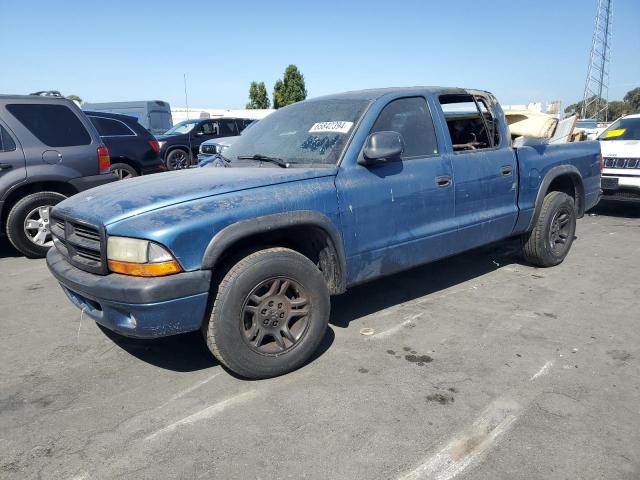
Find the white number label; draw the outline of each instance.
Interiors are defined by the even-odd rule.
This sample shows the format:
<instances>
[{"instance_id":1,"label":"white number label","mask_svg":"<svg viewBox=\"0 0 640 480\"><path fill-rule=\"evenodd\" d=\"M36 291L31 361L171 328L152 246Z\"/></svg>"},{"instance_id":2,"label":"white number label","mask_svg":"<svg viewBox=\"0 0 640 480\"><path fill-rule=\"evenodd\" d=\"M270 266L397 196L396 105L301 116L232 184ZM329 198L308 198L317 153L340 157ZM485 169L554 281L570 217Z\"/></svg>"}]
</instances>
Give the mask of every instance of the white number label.
<instances>
[{"instance_id":1,"label":"white number label","mask_svg":"<svg viewBox=\"0 0 640 480\"><path fill-rule=\"evenodd\" d=\"M333 133L341 133L345 134L349 132L349 131L353 125L353 122L339 121L332 121L330 122L322 122L314 124L309 131L309 133L324 133L328 132Z\"/></svg>"}]
</instances>

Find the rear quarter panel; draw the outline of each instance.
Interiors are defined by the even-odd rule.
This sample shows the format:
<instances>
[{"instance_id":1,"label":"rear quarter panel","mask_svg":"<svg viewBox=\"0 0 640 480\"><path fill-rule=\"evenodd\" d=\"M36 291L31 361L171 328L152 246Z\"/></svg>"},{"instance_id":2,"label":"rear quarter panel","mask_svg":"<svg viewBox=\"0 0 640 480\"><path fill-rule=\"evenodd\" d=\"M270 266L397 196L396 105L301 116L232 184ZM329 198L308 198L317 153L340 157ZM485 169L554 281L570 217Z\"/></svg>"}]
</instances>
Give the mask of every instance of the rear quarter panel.
<instances>
[{"instance_id":1,"label":"rear quarter panel","mask_svg":"<svg viewBox=\"0 0 640 480\"><path fill-rule=\"evenodd\" d=\"M529 229L535 210L538 194L545 179L559 171L556 167L569 166L575 168L581 177L584 189L586 210L597 204L600 192L600 144L595 141L580 142L559 144L544 144L516 148L519 168L519 206L520 212L514 233L521 233Z\"/></svg>"}]
</instances>

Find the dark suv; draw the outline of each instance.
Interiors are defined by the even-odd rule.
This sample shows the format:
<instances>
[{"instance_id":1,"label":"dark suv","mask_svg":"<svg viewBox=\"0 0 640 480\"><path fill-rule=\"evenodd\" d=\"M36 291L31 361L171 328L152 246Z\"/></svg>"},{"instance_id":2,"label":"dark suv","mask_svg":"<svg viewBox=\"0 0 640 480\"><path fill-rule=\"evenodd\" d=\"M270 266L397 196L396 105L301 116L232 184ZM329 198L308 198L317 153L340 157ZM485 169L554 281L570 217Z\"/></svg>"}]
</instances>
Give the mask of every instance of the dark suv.
<instances>
[{"instance_id":1,"label":"dark suv","mask_svg":"<svg viewBox=\"0 0 640 480\"><path fill-rule=\"evenodd\" d=\"M186 120L175 125L164 134L156 136L160 146L160 153L165 162L167 169L172 170L187 168L193 164L198 154L199 148L204 141L222 137L230 137L239 135L245 127L251 123L254 119L223 117L202 119Z\"/></svg>"},{"instance_id":2,"label":"dark suv","mask_svg":"<svg viewBox=\"0 0 640 480\"><path fill-rule=\"evenodd\" d=\"M109 151L111 162L111 172L115 173L121 180L147 174L165 171L166 168L159 155L159 145L154 136L133 117L128 115L89 111L84 111L98 132Z\"/></svg>"},{"instance_id":3,"label":"dark suv","mask_svg":"<svg viewBox=\"0 0 640 480\"><path fill-rule=\"evenodd\" d=\"M76 193L117 179L110 171L109 153L92 124L73 101L60 97L0 95L0 234L5 233L15 248L29 257L44 257L52 242L49 226L49 209L67 197ZM75 254L83 255L80 247Z\"/></svg>"}]
</instances>

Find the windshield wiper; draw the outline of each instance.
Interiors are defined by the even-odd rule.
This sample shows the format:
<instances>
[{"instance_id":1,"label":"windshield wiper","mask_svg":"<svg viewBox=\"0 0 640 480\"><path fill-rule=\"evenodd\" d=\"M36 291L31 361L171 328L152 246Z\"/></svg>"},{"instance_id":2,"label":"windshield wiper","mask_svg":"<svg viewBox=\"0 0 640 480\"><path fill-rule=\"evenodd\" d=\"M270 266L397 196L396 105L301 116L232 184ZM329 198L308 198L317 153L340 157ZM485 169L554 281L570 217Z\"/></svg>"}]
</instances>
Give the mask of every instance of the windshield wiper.
<instances>
[{"instance_id":1,"label":"windshield wiper","mask_svg":"<svg viewBox=\"0 0 640 480\"><path fill-rule=\"evenodd\" d=\"M239 155L236 159L243 160L250 160L263 161L273 163L283 168L288 168L290 165L290 163L285 161L280 158L259 154L252 155Z\"/></svg>"}]
</instances>

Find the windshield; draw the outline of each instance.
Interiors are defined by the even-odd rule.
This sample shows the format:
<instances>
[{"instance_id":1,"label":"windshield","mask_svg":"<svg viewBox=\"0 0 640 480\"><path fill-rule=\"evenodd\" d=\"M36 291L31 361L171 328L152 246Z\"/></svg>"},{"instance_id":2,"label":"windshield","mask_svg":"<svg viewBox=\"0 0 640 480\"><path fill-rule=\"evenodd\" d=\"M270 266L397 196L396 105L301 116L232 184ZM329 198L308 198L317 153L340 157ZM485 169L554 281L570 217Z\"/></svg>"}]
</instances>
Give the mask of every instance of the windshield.
<instances>
[{"instance_id":1,"label":"windshield","mask_svg":"<svg viewBox=\"0 0 640 480\"><path fill-rule=\"evenodd\" d=\"M602 133L597 139L603 141L618 140L640 140L640 118L623 118L617 120L606 129Z\"/></svg>"},{"instance_id":2,"label":"windshield","mask_svg":"<svg viewBox=\"0 0 640 480\"><path fill-rule=\"evenodd\" d=\"M288 163L321 164L335 164L339 159L351 134L362 116L369 102L361 100L316 100L300 102L278 110L245 130L235 143L225 151L224 156L233 161L239 156L250 156L259 155L279 158Z\"/></svg>"},{"instance_id":3,"label":"windshield","mask_svg":"<svg viewBox=\"0 0 640 480\"><path fill-rule=\"evenodd\" d=\"M194 127L198 122L198 120L186 120L175 125L171 128L165 132L165 135L176 135L189 133Z\"/></svg>"}]
</instances>

